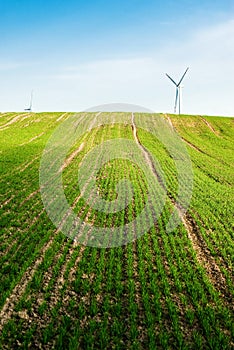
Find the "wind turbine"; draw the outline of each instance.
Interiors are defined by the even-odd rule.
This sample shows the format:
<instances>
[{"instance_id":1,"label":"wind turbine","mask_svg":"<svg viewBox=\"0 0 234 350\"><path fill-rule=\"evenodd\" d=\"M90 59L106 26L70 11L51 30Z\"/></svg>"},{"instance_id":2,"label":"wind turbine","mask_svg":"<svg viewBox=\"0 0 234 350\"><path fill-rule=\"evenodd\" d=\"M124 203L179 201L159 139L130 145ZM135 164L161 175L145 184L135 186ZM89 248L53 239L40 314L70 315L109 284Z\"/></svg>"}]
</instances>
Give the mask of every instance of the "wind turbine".
<instances>
[{"instance_id":1,"label":"wind turbine","mask_svg":"<svg viewBox=\"0 0 234 350\"><path fill-rule=\"evenodd\" d=\"M174 109L174 113L176 113L177 107L177 103L179 99L179 113L178 113L180 116L181 106L181 87L182 89L181 85L180 85L186 74L189 68L189 66L185 71L180 80L179 83L176 83L166 72L166 75L173 83L176 87L176 93Z\"/></svg>"},{"instance_id":2,"label":"wind turbine","mask_svg":"<svg viewBox=\"0 0 234 350\"><path fill-rule=\"evenodd\" d=\"M31 112L32 110L32 105L33 95L33 91L32 89L31 94L30 104L29 108L23 109L26 111Z\"/></svg>"}]
</instances>

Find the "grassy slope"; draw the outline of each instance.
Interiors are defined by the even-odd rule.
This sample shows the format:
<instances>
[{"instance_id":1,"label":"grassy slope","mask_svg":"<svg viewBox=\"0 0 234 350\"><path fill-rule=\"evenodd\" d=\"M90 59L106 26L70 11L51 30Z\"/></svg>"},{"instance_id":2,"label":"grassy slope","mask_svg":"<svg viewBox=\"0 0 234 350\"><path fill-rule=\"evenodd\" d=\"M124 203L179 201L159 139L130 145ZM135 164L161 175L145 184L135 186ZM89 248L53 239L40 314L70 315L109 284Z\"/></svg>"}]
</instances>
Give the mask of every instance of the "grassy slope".
<instances>
[{"instance_id":1,"label":"grassy slope","mask_svg":"<svg viewBox=\"0 0 234 350\"><path fill-rule=\"evenodd\" d=\"M14 305L7 310L10 319L5 322L0 342L7 348L27 347L38 348L41 343L43 348L115 348L161 348L226 349L231 348L231 336L233 336L231 295L233 295L232 271L233 267L233 162L233 119L212 117L170 116L172 122L177 131L187 142L187 148L192 160L194 175L194 192L189 212L206 247L207 256L214 260L225 279L219 286L209 279L208 267L198 257L183 225L170 235L166 234L164 228L170 214L170 202L166 206L158 223L150 232L137 241L122 248L102 249L76 246L56 230L44 211L38 190L39 186L38 172L42 151L51 133L60 122L61 113L39 114L24 114L17 119L15 113L0 116L1 182L1 233L0 270L1 290L0 307L2 307L16 286L22 284L21 277L31 276L22 295L13 297ZM136 197L126 214L100 215L80 200L74 209L92 222L103 225L118 225L132 219L135 213L140 211L144 203L145 190L143 178L139 176L139 170L125 161L118 161L103 169L99 178L100 188L104 197L113 199L115 182L125 176L135 183ZM121 137L133 139L131 127L120 126L100 128L84 136L85 147L64 172L65 192L71 205L78 194L76 185L77 167L84 154L95 145L106 139ZM172 161L165 152L164 148L143 131L139 130L139 139L160 161L165 174L169 193L172 197L176 195L177 188L175 172ZM35 262L39 261L34 271L29 271ZM49 241L48 250L42 250ZM209 266L209 258L205 263Z\"/></svg>"}]
</instances>

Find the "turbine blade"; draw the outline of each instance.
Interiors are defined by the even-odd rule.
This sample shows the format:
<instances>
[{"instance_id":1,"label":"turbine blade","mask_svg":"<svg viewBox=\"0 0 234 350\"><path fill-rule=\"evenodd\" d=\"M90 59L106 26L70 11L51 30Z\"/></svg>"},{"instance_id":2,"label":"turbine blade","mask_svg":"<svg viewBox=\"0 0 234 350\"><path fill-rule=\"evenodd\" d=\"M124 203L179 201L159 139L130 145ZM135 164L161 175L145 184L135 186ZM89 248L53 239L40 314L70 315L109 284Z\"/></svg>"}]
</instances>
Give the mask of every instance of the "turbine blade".
<instances>
[{"instance_id":1,"label":"turbine blade","mask_svg":"<svg viewBox=\"0 0 234 350\"><path fill-rule=\"evenodd\" d=\"M187 68L180 80L178 84L176 85L179 86L180 85L186 74L189 68L188 66Z\"/></svg>"},{"instance_id":2,"label":"turbine blade","mask_svg":"<svg viewBox=\"0 0 234 350\"><path fill-rule=\"evenodd\" d=\"M176 113L177 104L178 100L178 95L179 91L178 90L178 86L176 89L176 96L175 100L174 113Z\"/></svg>"},{"instance_id":3,"label":"turbine blade","mask_svg":"<svg viewBox=\"0 0 234 350\"><path fill-rule=\"evenodd\" d=\"M176 82L166 73L166 76L177 86Z\"/></svg>"}]
</instances>

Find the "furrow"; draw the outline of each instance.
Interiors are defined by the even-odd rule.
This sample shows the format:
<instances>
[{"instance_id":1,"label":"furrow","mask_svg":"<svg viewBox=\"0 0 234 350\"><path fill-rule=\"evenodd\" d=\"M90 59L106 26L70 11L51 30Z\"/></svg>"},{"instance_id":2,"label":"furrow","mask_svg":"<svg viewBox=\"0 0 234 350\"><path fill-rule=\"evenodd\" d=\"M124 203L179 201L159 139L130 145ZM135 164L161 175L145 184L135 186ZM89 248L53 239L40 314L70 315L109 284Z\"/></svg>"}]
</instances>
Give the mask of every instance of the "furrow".
<instances>
[{"instance_id":1,"label":"furrow","mask_svg":"<svg viewBox=\"0 0 234 350\"><path fill-rule=\"evenodd\" d=\"M54 240L54 236L53 235L50 239L44 246L40 252L40 255L32 265L28 267L26 271L18 284L16 285L11 294L6 300L5 304L0 312L0 331L2 331L4 324L8 321L9 321L13 314L15 305L22 296L23 295L28 284L32 279L38 267L42 262L44 258L45 252L49 249L52 244Z\"/></svg>"},{"instance_id":2,"label":"furrow","mask_svg":"<svg viewBox=\"0 0 234 350\"><path fill-rule=\"evenodd\" d=\"M205 118L201 117L201 119L208 127L212 132L214 134L217 136L219 136L215 130L211 125Z\"/></svg>"},{"instance_id":3,"label":"furrow","mask_svg":"<svg viewBox=\"0 0 234 350\"><path fill-rule=\"evenodd\" d=\"M179 216L183 224L186 229L188 236L197 255L198 260L205 269L208 276L217 290L222 290L222 293L227 294L227 287L226 280L215 260L211 255L210 252L200 234L195 221L190 218L188 220L188 213L186 217L181 209L175 202L173 198L169 198L172 204L177 210ZM153 165L153 164L149 155L147 156L148 151L142 146L138 138L136 126L134 122L134 115L132 112L132 118L133 132L134 138L142 151L144 152L145 158L151 169L153 173L157 178L161 185L161 182L156 170ZM230 297L229 293L227 297Z\"/></svg>"}]
</instances>

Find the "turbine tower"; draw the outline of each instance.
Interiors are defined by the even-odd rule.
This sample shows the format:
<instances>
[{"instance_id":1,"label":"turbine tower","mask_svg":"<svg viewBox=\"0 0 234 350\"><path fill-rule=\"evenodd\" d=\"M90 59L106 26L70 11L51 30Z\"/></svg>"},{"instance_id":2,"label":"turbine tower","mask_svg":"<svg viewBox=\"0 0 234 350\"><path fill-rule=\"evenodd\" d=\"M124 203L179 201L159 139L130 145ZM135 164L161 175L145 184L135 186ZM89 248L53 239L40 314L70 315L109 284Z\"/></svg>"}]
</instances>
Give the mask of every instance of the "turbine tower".
<instances>
[{"instance_id":1,"label":"turbine tower","mask_svg":"<svg viewBox=\"0 0 234 350\"><path fill-rule=\"evenodd\" d=\"M30 104L29 108L23 109L26 111L31 112L32 111L32 107L33 95L33 89L31 92Z\"/></svg>"},{"instance_id":2,"label":"turbine tower","mask_svg":"<svg viewBox=\"0 0 234 350\"><path fill-rule=\"evenodd\" d=\"M178 113L180 116L181 108L181 99L182 101L181 94L182 96L181 91L182 86L180 85L186 74L189 68L189 66L185 71L180 80L179 83L176 83L166 72L166 75L172 82L176 87L176 93L174 109L174 113L176 113L177 108L177 104L179 100L179 109Z\"/></svg>"}]
</instances>

